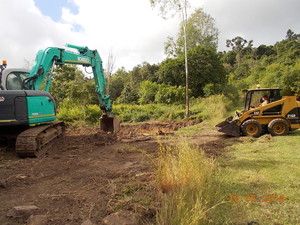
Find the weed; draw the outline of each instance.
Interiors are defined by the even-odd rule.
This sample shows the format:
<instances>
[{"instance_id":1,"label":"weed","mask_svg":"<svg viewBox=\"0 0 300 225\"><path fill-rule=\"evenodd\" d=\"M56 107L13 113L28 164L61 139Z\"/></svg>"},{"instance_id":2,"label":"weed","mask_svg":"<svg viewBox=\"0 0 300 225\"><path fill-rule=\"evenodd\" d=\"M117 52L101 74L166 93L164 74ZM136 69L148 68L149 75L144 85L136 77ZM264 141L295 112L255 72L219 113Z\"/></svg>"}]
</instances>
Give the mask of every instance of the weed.
<instances>
[{"instance_id":1,"label":"weed","mask_svg":"<svg viewBox=\"0 0 300 225\"><path fill-rule=\"evenodd\" d=\"M151 120L173 120L177 121L185 118L185 106L182 104L149 104L143 105L123 104L113 105L113 112L122 122L141 122ZM79 124L94 125L99 123L99 119L102 113L98 105L83 105L66 99L58 106L58 111L57 118L73 125ZM220 95L204 98L192 99L190 105L190 112L191 118L198 120L207 120L211 121L211 124L216 124L216 121L223 117L229 105L230 105L228 99Z\"/></svg>"},{"instance_id":2,"label":"weed","mask_svg":"<svg viewBox=\"0 0 300 225\"><path fill-rule=\"evenodd\" d=\"M214 173L216 165L214 160L206 158L201 150L191 145L190 146L186 140L175 146L163 147L162 145L158 156L157 174L158 184L162 192L161 196L162 200L162 204L157 216L157 223L162 225L173 224L171 225L184 224L195 225L207 223L207 212L212 209L216 202L213 196L215 193L217 188L214 184Z\"/></svg>"}]
</instances>

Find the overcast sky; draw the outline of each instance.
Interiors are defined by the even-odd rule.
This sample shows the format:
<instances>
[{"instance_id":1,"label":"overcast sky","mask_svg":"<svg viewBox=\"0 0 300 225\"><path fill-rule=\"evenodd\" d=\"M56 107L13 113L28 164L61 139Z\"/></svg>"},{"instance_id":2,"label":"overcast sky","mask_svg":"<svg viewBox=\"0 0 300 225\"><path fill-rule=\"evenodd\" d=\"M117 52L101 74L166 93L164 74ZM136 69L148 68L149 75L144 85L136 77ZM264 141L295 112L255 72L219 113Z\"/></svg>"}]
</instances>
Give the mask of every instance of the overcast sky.
<instances>
[{"instance_id":1,"label":"overcast sky","mask_svg":"<svg viewBox=\"0 0 300 225\"><path fill-rule=\"evenodd\" d=\"M175 36L178 31L180 19L176 17L172 19L165 20L160 17L157 9L152 9L148 0L25 0L1 0L1 8L0 19L1 23L0 40L0 60L7 59L9 67L25 67L25 59L32 63L38 50L51 46L62 47L67 43L78 45L87 46L91 49L98 49L105 67L110 49L116 57L115 67L119 68L123 66L128 70L145 61L152 63L160 63L165 57L163 50L167 36ZM272 45L285 38L286 30L291 29L296 33L300 33L300 24L299 20L300 0L190 0L191 7L188 11L190 15L196 8L201 7L216 20L216 27L220 30L219 41L219 50L230 50L225 47L225 41L239 35L248 40L254 40L254 47L261 44Z\"/></svg>"}]
</instances>

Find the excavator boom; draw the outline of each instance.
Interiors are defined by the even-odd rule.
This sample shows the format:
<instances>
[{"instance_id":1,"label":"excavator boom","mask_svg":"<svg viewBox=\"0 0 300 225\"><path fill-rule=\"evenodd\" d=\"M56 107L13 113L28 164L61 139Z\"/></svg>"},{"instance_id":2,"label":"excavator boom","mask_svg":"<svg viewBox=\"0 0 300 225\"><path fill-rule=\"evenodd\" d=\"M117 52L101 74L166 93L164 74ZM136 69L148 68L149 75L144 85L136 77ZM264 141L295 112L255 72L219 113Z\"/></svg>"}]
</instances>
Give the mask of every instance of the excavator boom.
<instances>
[{"instance_id":1,"label":"excavator boom","mask_svg":"<svg viewBox=\"0 0 300 225\"><path fill-rule=\"evenodd\" d=\"M103 113L100 119L100 129L107 132L116 133L119 129L119 122L112 112L110 96L105 94L106 84L101 58L97 50L91 50L87 47L83 47L74 45L67 44L66 46L75 50L78 52L68 51L62 48L50 47L39 51L36 56L35 63L30 71L19 69L6 69L6 61L0 68L0 137L9 134L16 137L16 150L18 155L23 157L28 156L36 156L38 152L55 138L63 134L64 128L64 122L54 121L56 118L56 105L54 99L48 92L50 88L52 80L52 69L56 65L74 64L92 68L95 85L95 90L98 96L99 102L99 106Z\"/></svg>"},{"instance_id":2,"label":"excavator boom","mask_svg":"<svg viewBox=\"0 0 300 225\"><path fill-rule=\"evenodd\" d=\"M52 80L52 69L54 65L61 65L70 64L81 65L87 67L92 67L93 75L95 83L95 90L98 95L100 107L104 112L110 112L112 108L109 95L105 95L106 82L102 65L102 61L99 54L97 50L89 50L88 47L84 47L73 45L67 44L66 46L77 50L77 53L68 51L62 48L50 47L44 50L40 50L37 55L35 60L35 64L30 72L29 77L24 80L24 89L29 90L40 90L43 83L45 83L43 90L48 92L50 88Z\"/></svg>"}]
</instances>

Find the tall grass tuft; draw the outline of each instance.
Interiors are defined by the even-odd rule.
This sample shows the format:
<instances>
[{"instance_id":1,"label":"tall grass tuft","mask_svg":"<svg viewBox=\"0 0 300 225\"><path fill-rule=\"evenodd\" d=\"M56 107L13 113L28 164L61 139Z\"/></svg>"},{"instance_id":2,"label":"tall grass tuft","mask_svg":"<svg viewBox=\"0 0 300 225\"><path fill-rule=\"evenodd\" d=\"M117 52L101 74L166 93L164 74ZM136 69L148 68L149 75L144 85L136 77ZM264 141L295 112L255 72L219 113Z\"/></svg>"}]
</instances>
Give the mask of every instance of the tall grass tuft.
<instances>
[{"instance_id":1,"label":"tall grass tuft","mask_svg":"<svg viewBox=\"0 0 300 225\"><path fill-rule=\"evenodd\" d=\"M206 98L202 98L192 99L191 102L191 115L197 118L201 118L203 120L209 120L209 123L213 125L216 124L225 117L226 112L231 108L232 108L232 102L226 97L222 95L214 95Z\"/></svg>"},{"instance_id":2,"label":"tall grass tuft","mask_svg":"<svg viewBox=\"0 0 300 225\"><path fill-rule=\"evenodd\" d=\"M158 161L158 168L157 173L158 183L161 189L162 204L157 216L157 224L162 225L193 225L208 224L207 213L217 204L214 198L217 188L214 182L214 173L216 166L215 161L206 157L203 152L196 147L191 145L185 140L176 146L166 147L161 146Z\"/></svg>"}]
</instances>

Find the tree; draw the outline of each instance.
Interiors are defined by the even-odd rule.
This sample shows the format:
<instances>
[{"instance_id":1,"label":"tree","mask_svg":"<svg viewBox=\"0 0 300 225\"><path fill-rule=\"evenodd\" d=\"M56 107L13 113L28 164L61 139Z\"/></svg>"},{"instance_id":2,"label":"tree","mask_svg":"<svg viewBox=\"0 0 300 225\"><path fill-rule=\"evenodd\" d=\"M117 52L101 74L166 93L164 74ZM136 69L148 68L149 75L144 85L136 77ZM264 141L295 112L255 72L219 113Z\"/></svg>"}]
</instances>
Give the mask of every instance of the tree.
<instances>
[{"instance_id":1,"label":"tree","mask_svg":"<svg viewBox=\"0 0 300 225\"><path fill-rule=\"evenodd\" d=\"M126 103L128 104L137 103L139 98L138 93L138 89L135 87L134 86L132 82L126 82L120 96L118 97L117 102L118 103Z\"/></svg>"},{"instance_id":2,"label":"tree","mask_svg":"<svg viewBox=\"0 0 300 225\"><path fill-rule=\"evenodd\" d=\"M242 51L245 47L245 46L248 42L248 48L252 48L253 44L253 42L251 39L249 42L245 39L239 36L236 37L230 40L228 38L226 41L226 47L231 47L234 52L235 50L236 54L236 59L238 67L240 66L241 62Z\"/></svg>"},{"instance_id":3,"label":"tree","mask_svg":"<svg viewBox=\"0 0 300 225\"><path fill-rule=\"evenodd\" d=\"M85 78L83 72L79 70L76 66L68 65L64 65L61 67L57 67L53 76L53 80L50 91L54 98L58 104L64 100L64 99L69 98L71 101L76 102L81 105L91 104L96 102L95 99L99 100L95 91L95 85L93 79Z\"/></svg>"},{"instance_id":4,"label":"tree","mask_svg":"<svg viewBox=\"0 0 300 225\"><path fill-rule=\"evenodd\" d=\"M215 26L215 20L208 14L204 12L202 8L198 8L187 20L187 30L186 28L187 36L187 50L193 47L198 46L212 48L216 49L218 44L218 35L219 31ZM174 38L169 37L165 43L165 53L169 56L177 56L184 53L184 29L182 23L175 43Z\"/></svg>"},{"instance_id":5,"label":"tree","mask_svg":"<svg viewBox=\"0 0 300 225\"><path fill-rule=\"evenodd\" d=\"M157 82L158 80L158 76L157 78L156 72L158 71L159 67L159 65L155 64L151 64L147 62L143 62L141 66L140 73L141 76L143 81L147 80L153 82Z\"/></svg>"},{"instance_id":6,"label":"tree","mask_svg":"<svg viewBox=\"0 0 300 225\"><path fill-rule=\"evenodd\" d=\"M257 49L256 52L257 58L259 59L263 57L264 56L268 56L277 54L276 53L276 52L273 48L273 46L260 45Z\"/></svg>"},{"instance_id":7,"label":"tree","mask_svg":"<svg viewBox=\"0 0 300 225\"><path fill-rule=\"evenodd\" d=\"M186 118L189 118L189 113L190 115L189 108L189 77L188 68L187 47L187 7L189 7L189 2L186 0L150 0L150 2L153 7L157 5L160 5L160 11L163 18L166 18L168 13L171 13L172 17L178 14L181 16L183 26L184 40L184 49L185 61L185 65L186 85L185 83L186 91Z\"/></svg>"},{"instance_id":8,"label":"tree","mask_svg":"<svg viewBox=\"0 0 300 225\"><path fill-rule=\"evenodd\" d=\"M226 82L226 77L225 70L222 64L219 56L216 51L210 48L206 48L198 46L193 48L188 51L189 64L190 74L190 87L192 96L196 97L208 95L221 93L224 86ZM184 55L176 58L169 58L162 62L159 71L157 72L159 76L159 82L162 83L174 86L183 86L184 84L183 72L182 68L184 68ZM207 84L211 84L206 87L206 93L204 92L204 88Z\"/></svg>"},{"instance_id":9,"label":"tree","mask_svg":"<svg viewBox=\"0 0 300 225\"><path fill-rule=\"evenodd\" d=\"M153 103L155 100L155 96L158 90L159 86L157 83L149 81L144 81L140 84L139 93L138 91L139 96L139 100L138 100L140 104L146 104Z\"/></svg>"},{"instance_id":10,"label":"tree","mask_svg":"<svg viewBox=\"0 0 300 225\"><path fill-rule=\"evenodd\" d=\"M129 77L129 75L127 71L126 71L124 67L123 67L119 69L111 76L110 83L110 94L109 92L112 101L115 101L121 94L125 84Z\"/></svg>"},{"instance_id":11,"label":"tree","mask_svg":"<svg viewBox=\"0 0 300 225\"><path fill-rule=\"evenodd\" d=\"M293 40L294 39L294 35L295 35L293 31L290 29L287 31L286 38L289 40Z\"/></svg>"},{"instance_id":12,"label":"tree","mask_svg":"<svg viewBox=\"0 0 300 225\"><path fill-rule=\"evenodd\" d=\"M113 54L112 49L110 49L109 52L106 68L105 73L106 71L107 81L107 92L109 95L110 91L110 82L111 76L113 72L115 66L115 62L116 58Z\"/></svg>"}]
</instances>

